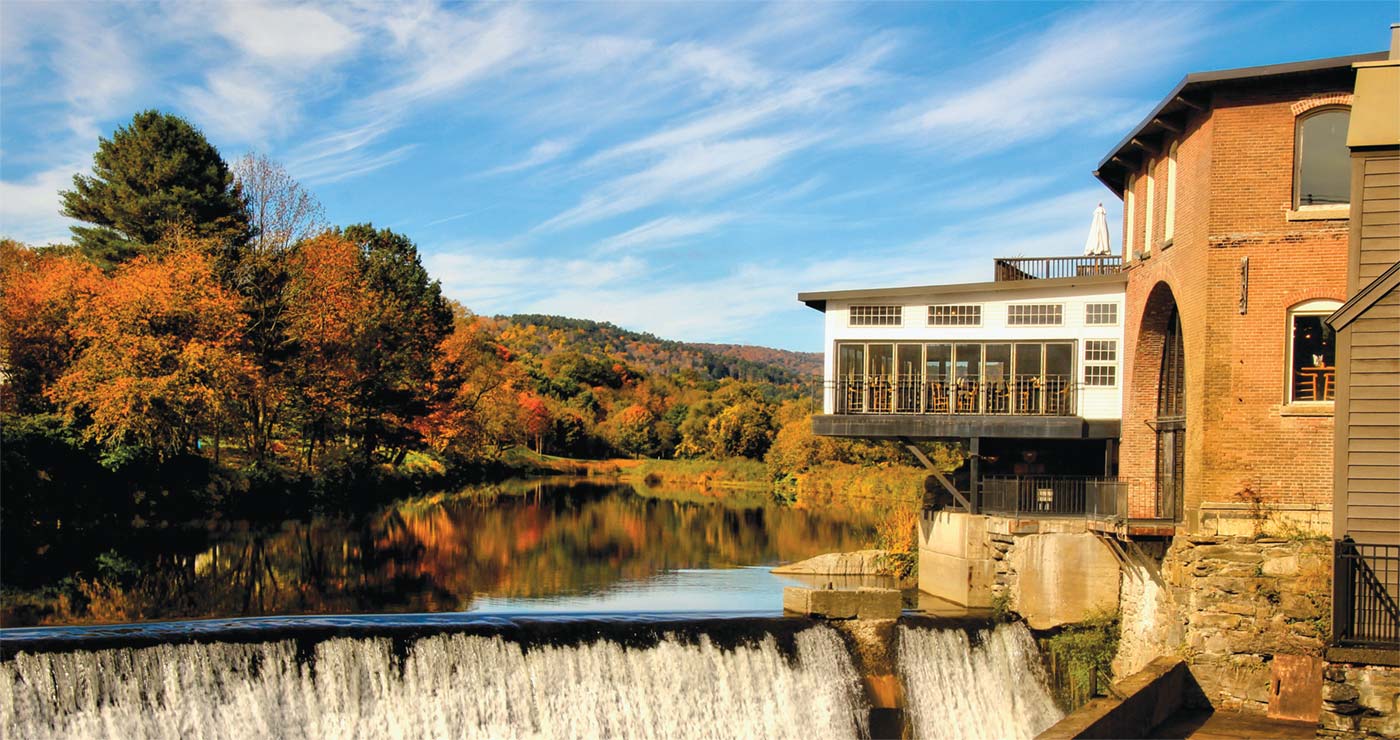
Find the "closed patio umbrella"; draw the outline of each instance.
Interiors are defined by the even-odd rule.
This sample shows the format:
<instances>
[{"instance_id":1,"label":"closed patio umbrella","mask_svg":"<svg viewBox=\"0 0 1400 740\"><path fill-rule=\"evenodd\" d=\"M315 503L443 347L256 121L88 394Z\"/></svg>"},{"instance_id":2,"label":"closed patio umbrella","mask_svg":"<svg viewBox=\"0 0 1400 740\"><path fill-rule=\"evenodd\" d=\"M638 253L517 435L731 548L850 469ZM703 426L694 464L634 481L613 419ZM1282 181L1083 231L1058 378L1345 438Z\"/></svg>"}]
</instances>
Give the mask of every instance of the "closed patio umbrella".
<instances>
[{"instance_id":1,"label":"closed patio umbrella","mask_svg":"<svg viewBox=\"0 0 1400 740\"><path fill-rule=\"evenodd\" d=\"M1105 208L1100 202L1094 213L1084 251L1084 256L1095 256L1108 255L1112 253L1109 241L1109 235Z\"/></svg>"}]
</instances>

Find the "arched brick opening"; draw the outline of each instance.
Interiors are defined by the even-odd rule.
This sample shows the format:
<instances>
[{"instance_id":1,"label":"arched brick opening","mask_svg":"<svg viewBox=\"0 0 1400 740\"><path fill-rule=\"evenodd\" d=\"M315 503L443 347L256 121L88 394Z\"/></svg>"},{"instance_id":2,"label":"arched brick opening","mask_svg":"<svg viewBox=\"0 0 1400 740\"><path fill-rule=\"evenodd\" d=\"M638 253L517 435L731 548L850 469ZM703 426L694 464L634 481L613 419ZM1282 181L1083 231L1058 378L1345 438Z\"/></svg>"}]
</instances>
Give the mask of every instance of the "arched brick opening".
<instances>
[{"instance_id":1,"label":"arched brick opening","mask_svg":"<svg viewBox=\"0 0 1400 740\"><path fill-rule=\"evenodd\" d=\"M1134 371L1130 391L1130 402L1137 412L1135 416L1147 422L1141 443L1134 446L1140 457L1134 468L1139 480L1132 505L1134 515L1149 518L1181 519L1185 484L1185 437L1186 433L1185 392L1186 381L1184 347L1180 314L1173 291L1166 282L1158 282L1149 293L1141 315L1134 354Z\"/></svg>"}]
</instances>

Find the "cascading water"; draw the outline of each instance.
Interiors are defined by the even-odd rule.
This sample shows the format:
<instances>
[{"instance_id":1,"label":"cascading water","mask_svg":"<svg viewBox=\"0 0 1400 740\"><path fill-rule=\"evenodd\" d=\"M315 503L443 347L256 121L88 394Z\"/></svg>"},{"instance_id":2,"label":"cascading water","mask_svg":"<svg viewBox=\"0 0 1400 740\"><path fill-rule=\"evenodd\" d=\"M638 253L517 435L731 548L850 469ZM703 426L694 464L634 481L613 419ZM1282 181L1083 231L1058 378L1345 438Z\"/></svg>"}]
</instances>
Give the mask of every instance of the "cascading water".
<instances>
[{"instance_id":1,"label":"cascading water","mask_svg":"<svg viewBox=\"0 0 1400 740\"><path fill-rule=\"evenodd\" d=\"M108 737L114 738L331 737L382 738L451 737L747 737L854 738L865 734L865 705L851 655L835 629L814 625L795 634L788 654L773 636L723 649L704 636L688 641L668 636L648 646L630 646L604 639L580 644L523 646L498 636L450 634L421 638L400 654L388 638L334 638L316 644L310 659L299 657L295 641L195 644L19 655L0 665L0 730L9 738Z\"/></svg>"},{"instance_id":2,"label":"cascading water","mask_svg":"<svg viewBox=\"0 0 1400 740\"><path fill-rule=\"evenodd\" d=\"M906 692L906 712L916 736L925 740L1029 740L1064 717L1051 695L1035 641L1023 623L1001 625L979 633L980 643L975 645L965 630L929 629L901 626L898 637L898 665Z\"/></svg>"}]
</instances>

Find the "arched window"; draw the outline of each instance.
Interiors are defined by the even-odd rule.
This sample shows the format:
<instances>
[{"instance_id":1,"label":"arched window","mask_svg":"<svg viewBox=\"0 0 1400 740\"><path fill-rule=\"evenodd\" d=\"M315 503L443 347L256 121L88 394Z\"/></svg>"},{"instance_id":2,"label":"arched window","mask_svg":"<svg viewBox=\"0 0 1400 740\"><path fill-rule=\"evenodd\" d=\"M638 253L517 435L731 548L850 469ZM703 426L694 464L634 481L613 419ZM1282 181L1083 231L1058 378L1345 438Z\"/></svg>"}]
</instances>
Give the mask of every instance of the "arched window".
<instances>
[{"instance_id":1,"label":"arched window","mask_svg":"<svg viewBox=\"0 0 1400 740\"><path fill-rule=\"evenodd\" d=\"M1144 255L1150 254L1153 245L1154 197L1154 172L1156 164L1155 160L1149 160L1146 171L1145 194L1145 218L1143 251Z\"/></svg>"},{"instance_id":2,"label":"arched window","mask_svg":"<svg viewBox=\"0 0 1400 740\"><path fill-rule=\"evenodd\" d=\"M1135 196L1133 190L1136 183L1134 177L1129 176L1126 181L1124 192L1125 198L1125 220L1124 237L1125 261L1134 258L1133 246L1135 239Z\"/></svg>"},{"instance_id":3,"label":"arched window","mask_svg":"<svg viewBox=\"0 0 1400 740\"><path fill-rule=\"evenodd\" d=\"M1177 164L1178 142L1173 142L1169 150L1167 173L1164 231L1164 242L1172 242L1174 234L1177 178Z\"/></svg>"},{"instance_id":4,"label":"arched window","mask_svg":"<svg viewBox=\"0 0 1400 740\"><path fill-rule=\"evenodd\" d=\"M1349 109L1333 107L1316 109L1297 119L1295 126L1294 199L1295 208L1323 205L1349 204L1350 168L1350 154L1345 142L1349 121Z\"/></svg>"},{"instance_id":5,"label":"arched window","mask_svg":"<svg viewBox=\"0 0 1400 740\"><path fill-rule=\"evenodd\" d=\"M1287 399L1288 403L1329 402L1335 400L1336 344L1335 332L1323 321L1341 305L1338 301L1322 299L1303 302L1289 310L1287 356L1288 380Z\"/></svg>"}]
</instances>

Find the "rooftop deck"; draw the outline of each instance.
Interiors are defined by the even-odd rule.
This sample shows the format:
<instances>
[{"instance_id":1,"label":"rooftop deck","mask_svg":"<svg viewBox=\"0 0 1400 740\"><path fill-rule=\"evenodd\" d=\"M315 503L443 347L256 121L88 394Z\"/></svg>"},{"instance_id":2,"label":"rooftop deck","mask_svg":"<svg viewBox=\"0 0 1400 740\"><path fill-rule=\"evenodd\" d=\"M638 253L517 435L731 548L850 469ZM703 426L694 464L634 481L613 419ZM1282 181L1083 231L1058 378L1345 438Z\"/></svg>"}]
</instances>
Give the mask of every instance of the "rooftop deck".
<instances>
[{"instance_id":1,"label":"rooftop deck","mask_svg":"<svg viewBox=\"0 0 1400 740\"><path fill-rule=\"evenodd\" d=\"M1122 270L1122 257L1117 255L1104 255L1100 256L995 258L995 281L1000 282L1009 281L1084 277L1116 274Z\"/></svg>"}]
</instances>

